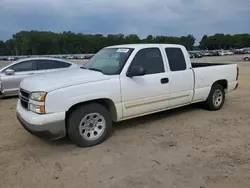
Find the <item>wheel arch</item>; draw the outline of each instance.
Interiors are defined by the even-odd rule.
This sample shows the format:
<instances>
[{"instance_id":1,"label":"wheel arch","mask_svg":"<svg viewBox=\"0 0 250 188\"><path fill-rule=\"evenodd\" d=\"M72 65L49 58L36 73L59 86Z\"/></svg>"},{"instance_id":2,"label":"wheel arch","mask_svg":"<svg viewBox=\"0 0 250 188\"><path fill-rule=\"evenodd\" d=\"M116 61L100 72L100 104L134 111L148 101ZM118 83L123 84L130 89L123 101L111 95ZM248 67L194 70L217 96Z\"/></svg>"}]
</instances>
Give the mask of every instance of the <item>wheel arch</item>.
<instances>
[{"instance_id":1,"label":"wheel arch","mask_svg":"<svg viewBox=\"0 0 250 188\"><path fill-rule=\"evenodd\" d=\"M220 79L222 80L218 80L214 82L211 88L212 89L213 86L219 84L223 86L225 90L226 89L228 88L228 81L225 79ZM210 90L210 91L211 91L212 90Z\"/></svg>"},{"instance_id":2,"label":"wheel arch","mask_svg":"<svg viewBox=\"0 0 250 188\"><path fill-rule=\"evenodd\" d=\"M212 85L208 96L205 102L204 103L204 107L205 105L206 109L211 110L220 110L222 107L224 103L225 99L225 91L228 87L228 83L227 80L223 79L215 81ZM216 84L218 87L218 85L222 87L223 88L219 88L223 90L224 90L223 94L221 95L223 95L221 104L218 106L214 106L212 99L213 101L213 92L215 91L216 87L215 88Z\"/></svg>"},{"instance_id":3,"label":"wheel arch","mask_svg":"<svg viewBox=\"0 0 250 188\"><path fill-rule=\"evenodd\" d=\"M112 117L112 121L116 122L118 118L117 113L117 111L114 103L111 99L105 98L101 98L99 99L95 99L91 100L78 103L75 104L69 108L66 112L66 127L67 125L67 121L68 117L71 113L74 110L78 107L84 105L92 103L97 103L103 106L110 112Z\"/></svg>"},{"instance_id":4,"label":"wheel arch","mask_svg":"<svg viewBox=\"0 0 250 188\"><path fill-rule=\"evenodd\" d=\"M223 90L227 90L228 86L228 81L225 79L220 79L222 80L218 80L213 83L211 87L208 95L206 99L207 100L209 96L209 95L211 92L214 86L218 84L223 85L221 86L225 89Z\"/></svg>"}]
</instances>

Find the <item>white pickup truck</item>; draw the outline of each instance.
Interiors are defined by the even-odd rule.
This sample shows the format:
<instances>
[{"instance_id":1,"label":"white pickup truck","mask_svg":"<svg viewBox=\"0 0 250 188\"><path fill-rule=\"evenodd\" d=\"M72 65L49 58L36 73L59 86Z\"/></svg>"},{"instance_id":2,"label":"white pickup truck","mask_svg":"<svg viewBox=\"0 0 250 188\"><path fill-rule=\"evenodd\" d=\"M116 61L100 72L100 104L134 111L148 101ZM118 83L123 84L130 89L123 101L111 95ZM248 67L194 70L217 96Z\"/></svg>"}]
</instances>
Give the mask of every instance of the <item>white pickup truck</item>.
<instances>
[{"instance_id":1,"label":"white pickup truck","mask_svg":"<svg viewBox=\"0 0 250 188\"><path fill-rule=\"evenodd\" d=\"M81 67L74 69L34 76L23 80L20 85L19 99L17 105L17 118L26 130L32 134L44 139L54 140L67 136L77 145L81 147L93 146L102 143L112 132L112 123L178 107L202 102L210 110L218 110L222 108L225 98L225 94L231 92L237 88L238 84L238 80L239 70L236 64L217 64L191 63L188 53L184 46L180 45L162 44L130 44L107 47L99 51L94 57Z\"/></svg>"}]
</instances>

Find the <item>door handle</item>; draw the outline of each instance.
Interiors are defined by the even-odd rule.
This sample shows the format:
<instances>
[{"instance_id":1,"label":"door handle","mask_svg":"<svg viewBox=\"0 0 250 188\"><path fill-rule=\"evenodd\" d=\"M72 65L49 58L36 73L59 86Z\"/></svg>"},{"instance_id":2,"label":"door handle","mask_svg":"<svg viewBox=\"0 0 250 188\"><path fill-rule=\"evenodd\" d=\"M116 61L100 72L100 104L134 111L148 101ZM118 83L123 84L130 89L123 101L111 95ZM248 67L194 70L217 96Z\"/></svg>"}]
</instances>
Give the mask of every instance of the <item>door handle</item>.
<instances>
[{"instance_id":1,"label":"door handle","mask_svg":"<svg viewBox=\"0 0 250 188\"><path fill-rule=\"evenodd\" d=\"M161 81L162 84L165 84L169 82L169 79L167 78L162 78Z\"/></svg>"}]
</instances>

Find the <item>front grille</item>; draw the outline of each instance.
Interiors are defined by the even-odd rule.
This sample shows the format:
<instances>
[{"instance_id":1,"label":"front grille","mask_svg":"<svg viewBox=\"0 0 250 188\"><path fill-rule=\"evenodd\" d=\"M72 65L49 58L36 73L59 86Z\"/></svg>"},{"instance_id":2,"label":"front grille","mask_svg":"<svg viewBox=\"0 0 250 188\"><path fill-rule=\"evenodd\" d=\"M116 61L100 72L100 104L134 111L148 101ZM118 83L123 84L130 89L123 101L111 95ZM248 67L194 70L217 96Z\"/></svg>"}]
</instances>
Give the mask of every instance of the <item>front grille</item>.
<instances>
[{"instance_id":1,"label":"front grille","mask_svg":"<svg viewBox=\"0 0 250 188\"><path fill-rule=\"evenodd\" d=\"M22 107L26 109L28 109L29 99L29 97L30 93L22 89L20 89L19 97L21 104Z\"/></svg>"},{"instance_id":2,"label":"front grille","mask_svg":"<svg viewBox=\"0 0 250 188\"><path fill-rule=\"evenodd\" d=\"M25 101L21 99L21 106L26 109L28 109L28 102Z\"/></svg>"},{"instance_id":3,"label":"front grille","mask_svg":"<svg viewBox=\"0 0 250 188\"><path fill-rule=\"evenodd\" d=\"M25 97L25 98L29 99L29 92L25 91L22 89L20 89L20 92L21 96Z\"/></svg>"}]
</instances>

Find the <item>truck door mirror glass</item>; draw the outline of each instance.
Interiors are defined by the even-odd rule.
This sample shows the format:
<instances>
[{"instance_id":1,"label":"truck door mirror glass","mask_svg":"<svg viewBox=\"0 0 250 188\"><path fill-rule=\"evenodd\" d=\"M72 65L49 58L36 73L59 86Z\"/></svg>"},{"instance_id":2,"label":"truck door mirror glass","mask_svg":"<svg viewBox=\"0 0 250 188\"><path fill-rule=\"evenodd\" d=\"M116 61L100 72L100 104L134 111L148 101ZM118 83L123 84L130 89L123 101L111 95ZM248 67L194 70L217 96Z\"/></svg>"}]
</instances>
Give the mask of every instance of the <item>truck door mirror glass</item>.
<instances>
[{"instance_id":1,"label":"truck door mirror glass","mask_svg":"<svg viewBox=\"0 0 250 188\"><path fill-rule=\"evenodd\" d=\"M142 66L138 65L134 66L130 67L130 68L127 73L126 75L129 77L137 76L141 76L145 75L145 70Z\"/></svg>"},{"instance_id":2,"label":"truck door mirror glass","mask_svg":"<svg viewBox=\"0 0 250 188\"><path fill-rule=\"evenodd\" d=\"M12 69L7 69L6 71L5 69L5 74L8 75L12 75L16 72Z\"/></svg>"}]
</instances>

